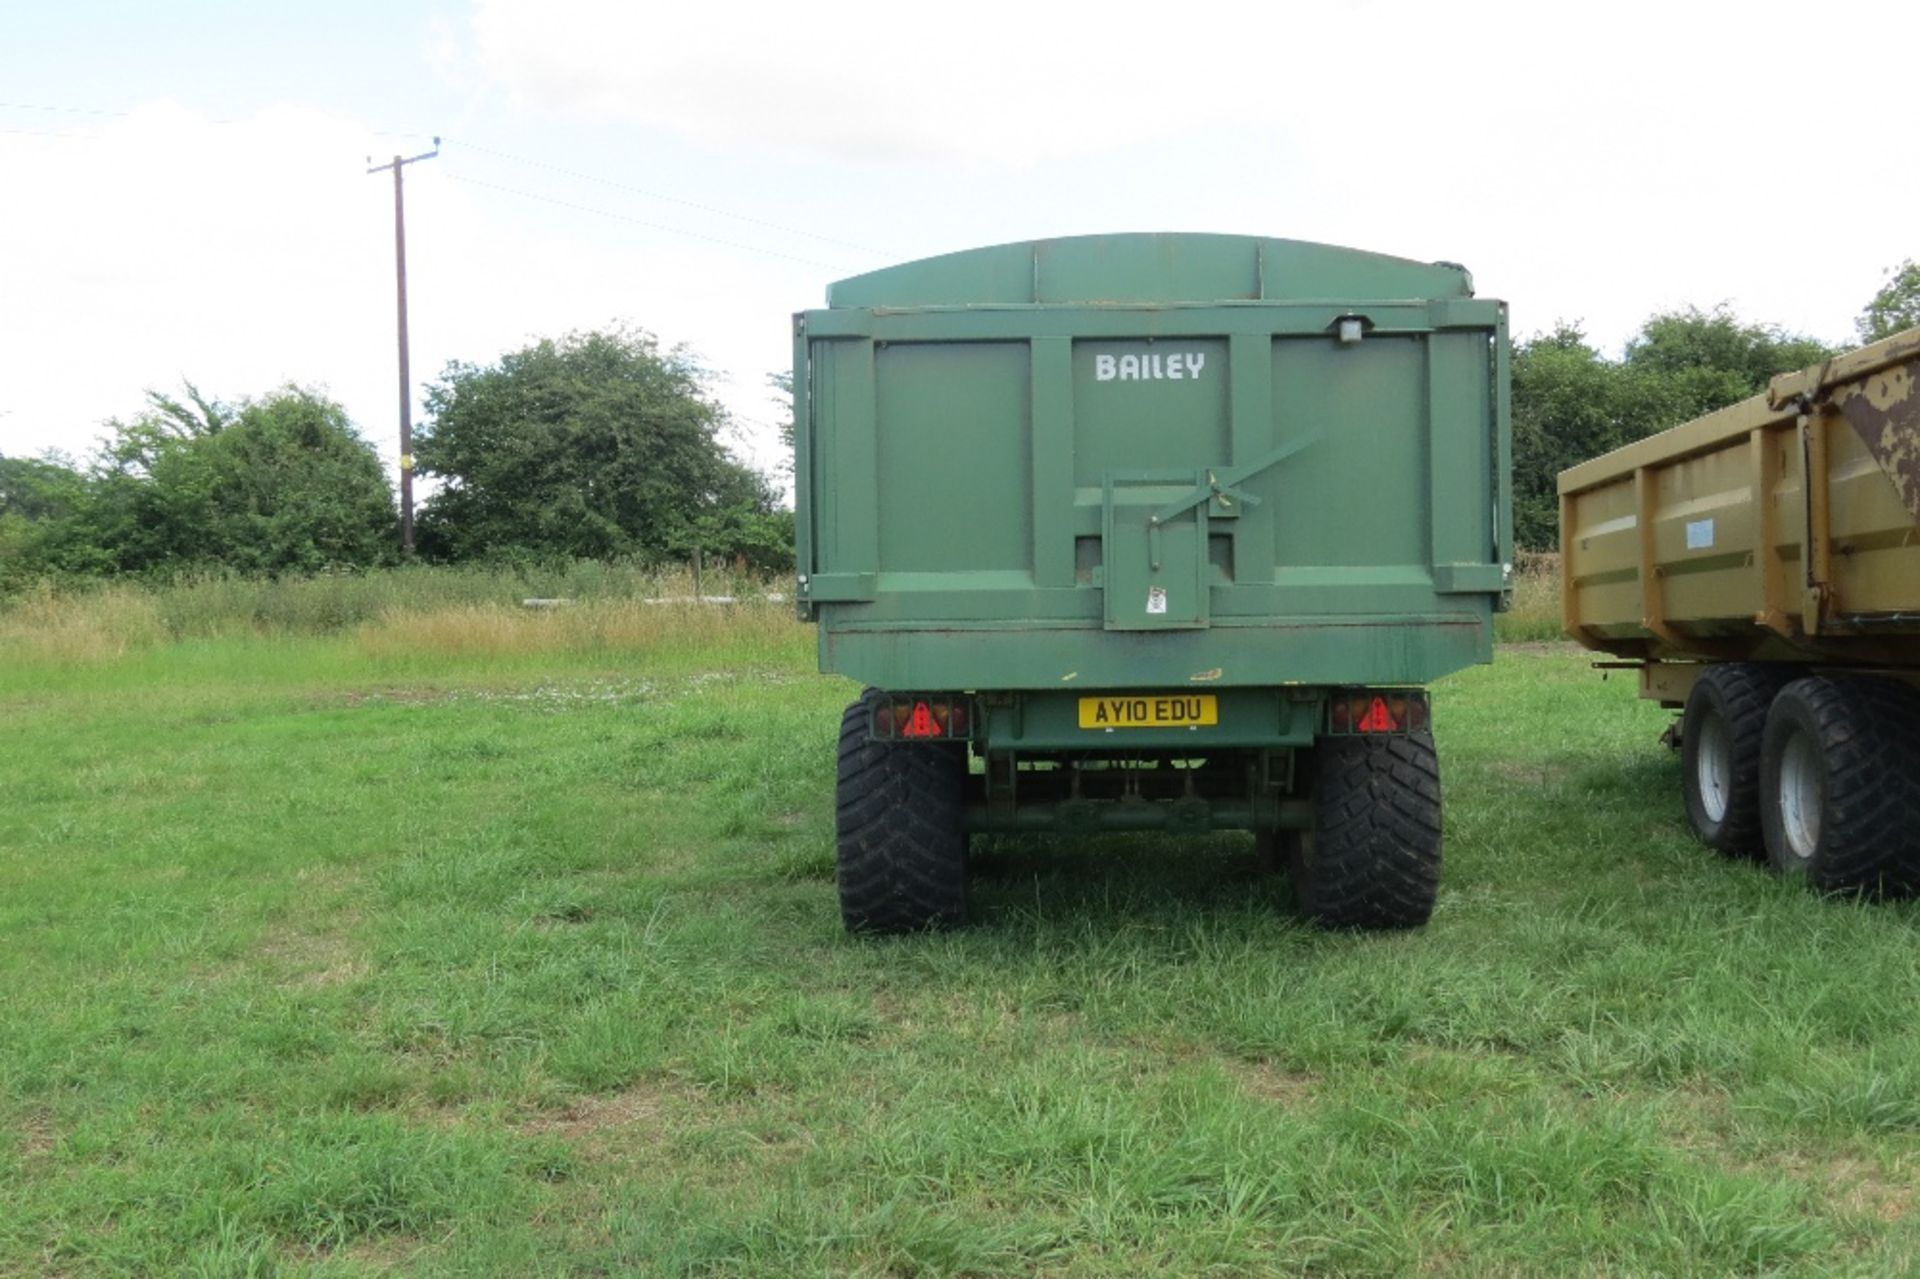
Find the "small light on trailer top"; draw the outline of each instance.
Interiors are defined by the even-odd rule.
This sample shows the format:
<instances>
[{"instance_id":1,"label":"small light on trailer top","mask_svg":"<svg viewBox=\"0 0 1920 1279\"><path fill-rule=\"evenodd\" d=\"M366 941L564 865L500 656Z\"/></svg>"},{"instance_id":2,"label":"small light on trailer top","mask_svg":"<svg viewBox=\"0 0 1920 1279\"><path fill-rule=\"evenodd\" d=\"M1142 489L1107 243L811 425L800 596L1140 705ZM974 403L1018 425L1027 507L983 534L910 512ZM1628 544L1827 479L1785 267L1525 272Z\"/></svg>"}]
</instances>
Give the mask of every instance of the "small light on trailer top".
<instances>
[{"instance_id":1,"label":"small light on trailer top","mask_svg":"<svg viewBox=\"0 0 1920 1279\"><path fill-rule=\"evenodd\" d=\"M1354 344L1360 342L1364 335L1364 322L1358 317L1342 317L1338 323L1338 341L1343 344Z\"/></svg>"}]
</instances>

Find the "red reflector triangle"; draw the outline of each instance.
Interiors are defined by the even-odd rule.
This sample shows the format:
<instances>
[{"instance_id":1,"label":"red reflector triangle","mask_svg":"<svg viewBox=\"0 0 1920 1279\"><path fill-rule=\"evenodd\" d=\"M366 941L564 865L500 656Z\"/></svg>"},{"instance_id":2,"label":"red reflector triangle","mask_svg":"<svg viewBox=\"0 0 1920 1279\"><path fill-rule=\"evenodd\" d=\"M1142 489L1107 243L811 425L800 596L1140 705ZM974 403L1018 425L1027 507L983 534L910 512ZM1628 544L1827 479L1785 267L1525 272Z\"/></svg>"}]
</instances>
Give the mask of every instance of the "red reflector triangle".
<instances>
[{"instance_id":1,"label":"red reflector triangle","mask_svg":"<svg viewBox=\"0 0 1920 1279\"><path fill-rule=\"evenodd\" d=\"M1383 698L1375 697L1367 713L1357 726L1359 732L1391 732L1396 727Z\"/></svg>"},{"instance_id":2,"label":"red reflector triangle","mask_svg":"<svg viewBox=\"0 0 1920 1279\"><path fill-rule=\"evenodd\" d=\"M937 737L942 735L942 730L934 719L927 703L923 701L916 703L904 733L907 737Z\"/></svg>"}]
</instances>

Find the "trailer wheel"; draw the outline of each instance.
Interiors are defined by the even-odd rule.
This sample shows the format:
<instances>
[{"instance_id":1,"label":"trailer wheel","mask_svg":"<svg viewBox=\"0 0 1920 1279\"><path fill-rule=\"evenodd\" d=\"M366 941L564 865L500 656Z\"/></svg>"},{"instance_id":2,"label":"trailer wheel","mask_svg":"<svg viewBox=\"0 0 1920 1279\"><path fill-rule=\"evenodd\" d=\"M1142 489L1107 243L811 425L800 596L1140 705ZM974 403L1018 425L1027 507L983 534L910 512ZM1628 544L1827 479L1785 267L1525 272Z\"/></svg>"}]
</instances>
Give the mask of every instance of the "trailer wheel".
<instances>
[{"instance_id":1,"label":"trailer wheel","mask_svg":"<svg viewBox=\"0 0 1920 1279\"><path fill-rule=\"evenodd\" d=\"M838 746L836 794L837 875L842 918L847 930L857 933L901 933L960 924L966 916L967 842L962 826L966 753L944 745L871 741L869 699L865 695L844 711Z\"/></svg>"},{"instance_id":2,"label":"trailer wheel","mask_svg":"<svg viewBox=\"0 0 1920 1279\"><path fill-rule=\"evenodd\" d=\"M1764 854L1759 783L1761 748L1770 703L1794 672L1760 663L1728 663L1710 667L1699 676L1687 700L1682 723L1682 788L1687 816L1698 837L1709 846L1727 856L1756 858Z\"/></svg>"},{"instance_id":3,"label":"trailer wheel","mask_svg":"<svg viewBox=\"0 0 1920 1279\"><path fill-rule=\"evenodd\" d=\"M1437 755L1430 732L1403 737L1324 737L1316 743L1311 763L1315 818L1313 829L1300 834L1292 849L1291 868L1297 905L1306 917L1325 927L1387 929L1418 927L1429 920L1437 897L1442 857L1441 792Z\"/></svg>"},{"instance_id":4,"label":"trailer wheel","mask_svg":"<svg viewBox=\"0 0 1920 1279\"><path fill-rule=\"evenodd\" d=\"M1920 692L1884 679L1810 677L1788 684L1775 699L1764 732L1760 779L1765 843L1771 864L1784 875L1805 878L1813 887L1836 893L1908 895L1920 888Z\"/></svg>"}]
</instances>

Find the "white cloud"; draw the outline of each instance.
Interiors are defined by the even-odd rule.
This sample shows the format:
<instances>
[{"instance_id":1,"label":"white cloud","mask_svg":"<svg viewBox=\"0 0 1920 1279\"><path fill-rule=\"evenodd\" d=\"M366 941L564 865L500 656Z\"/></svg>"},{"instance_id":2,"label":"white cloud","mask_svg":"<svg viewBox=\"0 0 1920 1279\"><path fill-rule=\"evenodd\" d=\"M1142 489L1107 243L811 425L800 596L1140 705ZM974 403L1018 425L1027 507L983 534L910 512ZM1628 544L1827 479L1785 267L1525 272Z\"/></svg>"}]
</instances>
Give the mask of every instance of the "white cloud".
<instances>
[{"instance_id":1,"label":"white cloud","mask_svg":"<svg viewBox=\"0 0 1920 1279\"><path fill-rule=\"evenodd\" d=\"M147 388L178 392L183 378L222 399L261 394L291 380L332 394L390 460L398 453L391 181L366 174L363 157L421 150L425 140L374 136L356 121L308 109L276 108L227 124L171 104L154 104L55 136L0 136L0 158L16 196L0 254L0 453L88 452L104 419L139 413ZM458 182L459 157L453 152L406 171L413 377L416 393L452 359L486 363L533 338L630 319L656 329L665 343L687 342L735 379L724 398L748 417L767 418L759 379L785 358L786 304L776 303L743 324L739 297L768 285L769 270L726 250L655 233L605 237L591 214L546 215L541 206ZM772 461L770 430L749 431L751 452L764 466ZM818 290L809 273L795 271L806 283L785 286L803 299Z\"/></svg>"},{"instance_id":2,"label":"white cloud","mask_svg":"<svg viewBox=\"0 0 1920 1279\"><path fill-rule=\"evenodd\" d=\"M408 121L449 110L447 152L407 175L415 382L426 383L451 357L486 363L532 337L629 319L693 346L732 377L724 398L743 418L771 419L761 378L788 360L787 314L817 301L831 271L694 237L877 266L876 257L781 233L767 222L925 253L1059 232L1183 229L1271 234L1468 263L1485 293L1508 297L1521 332L1575 317L1613 346L1655 307L1731 301L1742 314L1840 340L1887 266L1920 252L1910 214L1920 190L1892 135L1909 104L1898 76L1810 73L1852 56L1760 3L1738 11L1625 3L1596 8L1416 4L1055 7L1029 4L639 7L619 0L477 0L469 26L428 28L420 73L440 88L407 106ZM139 411L144 387L175 388L184 375L219 396L258 394L285 380L324 384L391 457L395 414L390 187L360 160L424 141L375 136L347 112L264 105L234 124L165 103L48 127L83 138L0 134L11 202L0 276L0 452L85 447L101 419ZM1920 10L1838 14L1888 47L1911 44ZM762 225L641 196L638 186L749 215ZM548 169L507 162L487 145L553 163ZM770 431L754 430L753 457L772 461ZM631 184L582 183L569 167ZM475 184L516 187L572 209Z\"/></svg>"},{"instance_id":3,"label":"white cloud","mask_svg":"<svg viewBox=\"0 0 1920 1279\"><path fill-rule=\"evenodd\" d=\"M953 159L1017 164L1177 134L1259 96L1217 73L1216 57L1232 50L1230 34L1158 5L1053 6L985 1L961 6L899 4L636 6L615 0L477 0L473 26L479 60L525 106L665 127L710 142L811 150L872 160ZM1292 97L1286 78L1274 78L1262 92ZM1139 64L1143 47L1165 55L1152 69Z\"/></svg>"},{"instance_id":4,"label":"white cloud","mask_svg":"<svg viewBox=\"0 0 1920 1279\"><path fill-rule=\"evenodd\" d=\"M0 271L10 303L0 310L0 355L8 366L0 384L0 449L83 448L102 419L139 411L144 387L175 391L186 377L213 394L258 393L286 380L358 382L342 353L363 352L375 339L365 304L391 269L367 238L382 211L360 172L368 135L348 122L305 110L273 109L240 123L218 124L176 106L156 103L61 138L9 138L0 150L15 196L8 235L0 240Z\"/></svg>"},{"instance_id":5,"label":"white cloud","mask_svg":"<svg viewBox=\"0 0 1920 1279\"><path fill-rule=\"evenodd\" d=\"M993 182L995 172L1029 173L1044 187L1046 162L1111 159L1112 168L1077 200L1083 229L1190 227L1284 235L1466 261L1488 291L1509 294L1522 330L1583 316L1596 336L1615 344L1656 306L1732 301L1748 318L1776 320L1838 340L1887 265L1910 253L1914 178L1885 137L1909 109L1904 81L1883 72L1852 73L1854 47L1840 36L1808 32L1799 8L1758 2L1737 9L1634 1L1598 6L1410 3L1051 6L1031 3L635 6L620 0L475 0L475 57L524 108L553 117L645 124L718 146L867 161L873 182L854 197L885 206L889 171L951 168L953 208L973 212L981 243L1029 233L1009 223L1026 193ZM1911 5L1845 5L1835 24L1900 48L1919 33ZM1211 181L1157 190L1150 155L1214 144L1224 156ZM890 220L911 228L927 210L900 207Z\"/></svg>"}]
</instances>

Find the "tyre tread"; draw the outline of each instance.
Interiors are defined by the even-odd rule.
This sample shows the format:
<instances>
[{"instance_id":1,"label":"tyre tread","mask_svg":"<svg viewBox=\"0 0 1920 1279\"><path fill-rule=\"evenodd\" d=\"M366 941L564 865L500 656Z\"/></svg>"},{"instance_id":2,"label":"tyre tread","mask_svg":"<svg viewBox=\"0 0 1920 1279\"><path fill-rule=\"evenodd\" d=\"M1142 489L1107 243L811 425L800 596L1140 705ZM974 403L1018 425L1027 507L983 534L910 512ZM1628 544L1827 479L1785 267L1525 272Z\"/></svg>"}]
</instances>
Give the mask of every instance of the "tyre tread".
<instances>
[{"instance_id":1,"label":"tyre tread","mask_svg":"<svg viewBox=\"0 0 1920 1279\"><path fill-rule=\"evenodd\" d=\"M837 751L836 808L837 880L843 923L855 933L900 933L961 924L966 914L967 844L962 830L965 754L942 746L880 742L871 740L869 698L863 695L843 712Z\"/></svg>"},{"instance_id":2,"label":"tyre tread","mask_svg":"<svg viewBox=\"0 0 1920 1279\"><path fill-rule=\"evenodd\" d=\"M1295 859L1295 893L1303 913L1318 924L1336 928L1392 929L1416 927L1429 921L1437 895L1442 861L1442 799L1437 755L1430 733L1402 737L1323 738L1316 744L1314 761L1315 829Z\"/></svg>"},{"instance_id":3,"label":"tyre tread","mask_svg":"<svg viewBox=\"0 0 1920 1279\"><path fill-rule=\"evenodd\" d=\"M1819 846L1804 870L1814 886L1826 892L1909 897L1920 890L1920 692L1893 680L1874 677L1814 677L1795 681L1781 692L1776 714L1782 725L1769 724L1767 765L1763 773L1771 795L1778 791L1779 755L1784 751L1787 718L1800 714L1811 729L1825 769L1827 784ZM1778 830L1777 803L1768 811L1768 844L1784 847L1784 835ZM1797 869L1789 855L1775 853L1774 863L1784 869Z\"/></svg>"}]
</instances>

